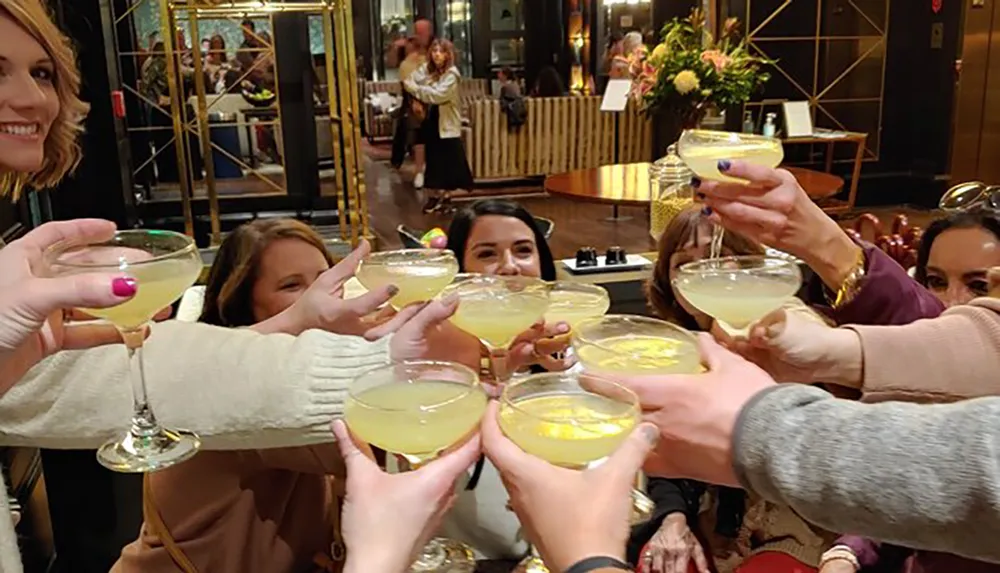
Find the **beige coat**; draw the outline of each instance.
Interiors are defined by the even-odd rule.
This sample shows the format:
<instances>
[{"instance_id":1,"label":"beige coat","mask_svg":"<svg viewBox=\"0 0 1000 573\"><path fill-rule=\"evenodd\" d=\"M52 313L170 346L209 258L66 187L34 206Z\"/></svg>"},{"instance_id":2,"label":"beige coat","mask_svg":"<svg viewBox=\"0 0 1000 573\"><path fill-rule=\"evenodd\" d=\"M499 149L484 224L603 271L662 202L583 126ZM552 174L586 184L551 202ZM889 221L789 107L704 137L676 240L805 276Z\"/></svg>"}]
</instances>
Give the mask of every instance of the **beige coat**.
<instances>
[{"instance_id":1,"label":"beige coat","mask_svg":"<svg viewBox=\"0 0 1000 573\"><path fill-rule=\"evenodd\" d=\"M455 138L461 137L462 126L460 89L461 75L457 68L453 66L436 79L428 74L427 65L423 64L404 82L405 89L415 98L426 104L439 105L439 134L442 139Z\"/></svg>"}]
</instances>

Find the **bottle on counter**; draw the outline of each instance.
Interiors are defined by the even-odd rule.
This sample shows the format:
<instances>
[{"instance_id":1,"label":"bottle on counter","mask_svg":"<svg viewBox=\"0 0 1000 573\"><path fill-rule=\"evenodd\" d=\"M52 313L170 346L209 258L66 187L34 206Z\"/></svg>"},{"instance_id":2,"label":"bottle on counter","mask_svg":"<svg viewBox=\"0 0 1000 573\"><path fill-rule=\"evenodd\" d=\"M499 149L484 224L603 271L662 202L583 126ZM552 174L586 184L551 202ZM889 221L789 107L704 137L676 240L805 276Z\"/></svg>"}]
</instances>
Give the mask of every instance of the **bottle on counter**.
<instances>
[{"instance_id":1,"label":"bottle on counter","mask_svg":"<svg viewBox=\"0 0 1000 573\"><path fill-rule=\"evenodd\" d=\"M742 128L743 133L752 134L755 132L755 127L752 110L745 110Z\"/></svg>"},{"instance_id":2,"label":"bottle on counter","mask_svg":"<svg viewBox=\"0 0 1000 573\"><path fill-rule=\"evenodd\" d=\"M773 112L766 114L766 119L762 131L763 135L767 137L775 137L776 131L776 114Z\"/></svg>"}]
</instances>

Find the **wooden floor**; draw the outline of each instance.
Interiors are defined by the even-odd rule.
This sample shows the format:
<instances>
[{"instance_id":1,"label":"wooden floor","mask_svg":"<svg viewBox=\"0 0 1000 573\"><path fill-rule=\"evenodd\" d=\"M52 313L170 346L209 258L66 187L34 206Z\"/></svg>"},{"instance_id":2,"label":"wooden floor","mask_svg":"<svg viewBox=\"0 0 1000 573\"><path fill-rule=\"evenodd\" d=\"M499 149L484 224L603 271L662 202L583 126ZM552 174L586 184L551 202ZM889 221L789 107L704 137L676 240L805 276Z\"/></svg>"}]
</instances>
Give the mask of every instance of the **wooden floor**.
<instances>
[{"instance_id":1,"label":"wooden floor","mask_svg":"<svg viewBox=\"0 0 1000 573\"><path fill-rule=\"evenodd\" d=\"M572 257L580 246L593 246L600 252L611 246L621 246L628 252L636 253L655 249L655 244L648 234L648 214L644 208L621 208L620 215L632 220L610 221L612 207L575 202L561 197L545 195L540 184L529 186L520 184L516 187L476 190L476 195L508 195L522 204L534 215L552 219L555 223L555 230L550 240L550 246L556 259ZM425 215L421 212L422 200L411 185L409 172L405 166L402 171L395 170L389 165L383 148L368 149L366 176L371 226L378 240L378 248L383 250L401 247L395 228L400 222L415 229L424 230L437 226L447 229L449 218L435 215ZM911 225L925 226L939 214L931 211L899 207L888 207L865 210L880 218L887 230L896 213L904 213L909 217ZM850 226L861 212L839 218L843 226Z\"/></svg>"}]
</instances>

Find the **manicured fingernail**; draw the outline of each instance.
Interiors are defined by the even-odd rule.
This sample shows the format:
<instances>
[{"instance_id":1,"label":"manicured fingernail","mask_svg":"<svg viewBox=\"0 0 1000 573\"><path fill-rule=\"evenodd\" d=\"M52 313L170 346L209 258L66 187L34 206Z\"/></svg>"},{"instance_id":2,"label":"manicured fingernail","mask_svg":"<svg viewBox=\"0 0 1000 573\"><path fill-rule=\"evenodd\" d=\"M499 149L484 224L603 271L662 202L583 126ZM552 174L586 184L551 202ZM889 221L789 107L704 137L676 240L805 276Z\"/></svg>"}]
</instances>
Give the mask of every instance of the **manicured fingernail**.
<instances>
[{"instance_id":1,"label":"manicured fingernail","mask_svg":"<svg viewBox=\"0 0 1000 573\"><path fill-rule=\"evenodd\" d=\"M696 196L699 200L703 200L707 197L706 196L704 193L700 193L700 192L696 194Z\"/></svg>"},{"instance_id":2,"label":"manicured fingernail","mask_svg":"<svg viewBox=\"0 0 1000 573\"><path fill-rule=\"evenodd\" d=\"M658 429L654 426L650 424L647 424L642 427L642 435L652 446L656 446L660 438L660 433Z\"/></svg>"},{"instance_id":3,"label":"manicured fingernail","mask_svg":"<svg viewBox=\"0 0 1000 573\"><path fill-rule=\"evenodd\" d=\"M707 206L706 206L701 209L701 214L704 216L709 216L711 215L713 211L711 207Z\"/></svg>"},{"instance_id":4,"label":"manicured fingernail","mask_svg":"<svg viewBox=\"0 0 1000 573\"><path fill-rule=\"evenodd\" d=\"M692 187L696 188L700 187L701 183L702 183L699 177L692 177L691 182Z\"/></svg>"},{"instance_id":5,"label":"manicured fingernail","mask_svg":"<svg viewBox=\"0 0 1000 573\"><path fill-rule=\"evenodd\" d=\"M138 285L135 279L131 277L119 277L112 280L112 291L115 296L122 297L131 297L135 295L138 289Z\"/></svg>"},{"instance_id":6,"label":"manicured fingernail","mask_svg":"<svg viewBox=\"0 0 1000 573\"><path fill-rule=\"evenodd\" d=\"M728 160L720 160L718 163L718 169L723 172L728 171L731 167L731 162Z\"/></svg>"},{"instance_id":7,"label":"manicured fingernail","mask_svg":"<svg viewBox=\"0 0 1000 573\"><path fill-rule=\"evenodd\" d=\"M390 296L394 296L398 294L399 290L399 288L395 285L389 285L388 287L388 291Z\"/></svg>"}]
</instances>

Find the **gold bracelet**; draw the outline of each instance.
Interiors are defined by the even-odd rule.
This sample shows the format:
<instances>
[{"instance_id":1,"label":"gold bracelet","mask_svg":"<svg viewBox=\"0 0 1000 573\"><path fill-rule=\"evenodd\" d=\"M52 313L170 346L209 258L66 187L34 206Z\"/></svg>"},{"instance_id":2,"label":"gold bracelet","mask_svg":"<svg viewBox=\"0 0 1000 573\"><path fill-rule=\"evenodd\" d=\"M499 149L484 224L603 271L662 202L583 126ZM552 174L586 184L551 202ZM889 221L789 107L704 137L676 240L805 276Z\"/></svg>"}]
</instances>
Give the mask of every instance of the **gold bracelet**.
<instances>
[{"instance_id":1,"label":"gold bracelet","mask_svg":"<svg viewBox=\"0 0 1000 573\"><path fill-rule=\"evenodd\" d=\"M857 259L853 267L836 292L835 296L831 298L827 292L827 299L833 309L837 309L845 305L854 299L861 287L863 280L866 275L866 259L863 247L859 249Z\"/></svg>"}]
</instances>

